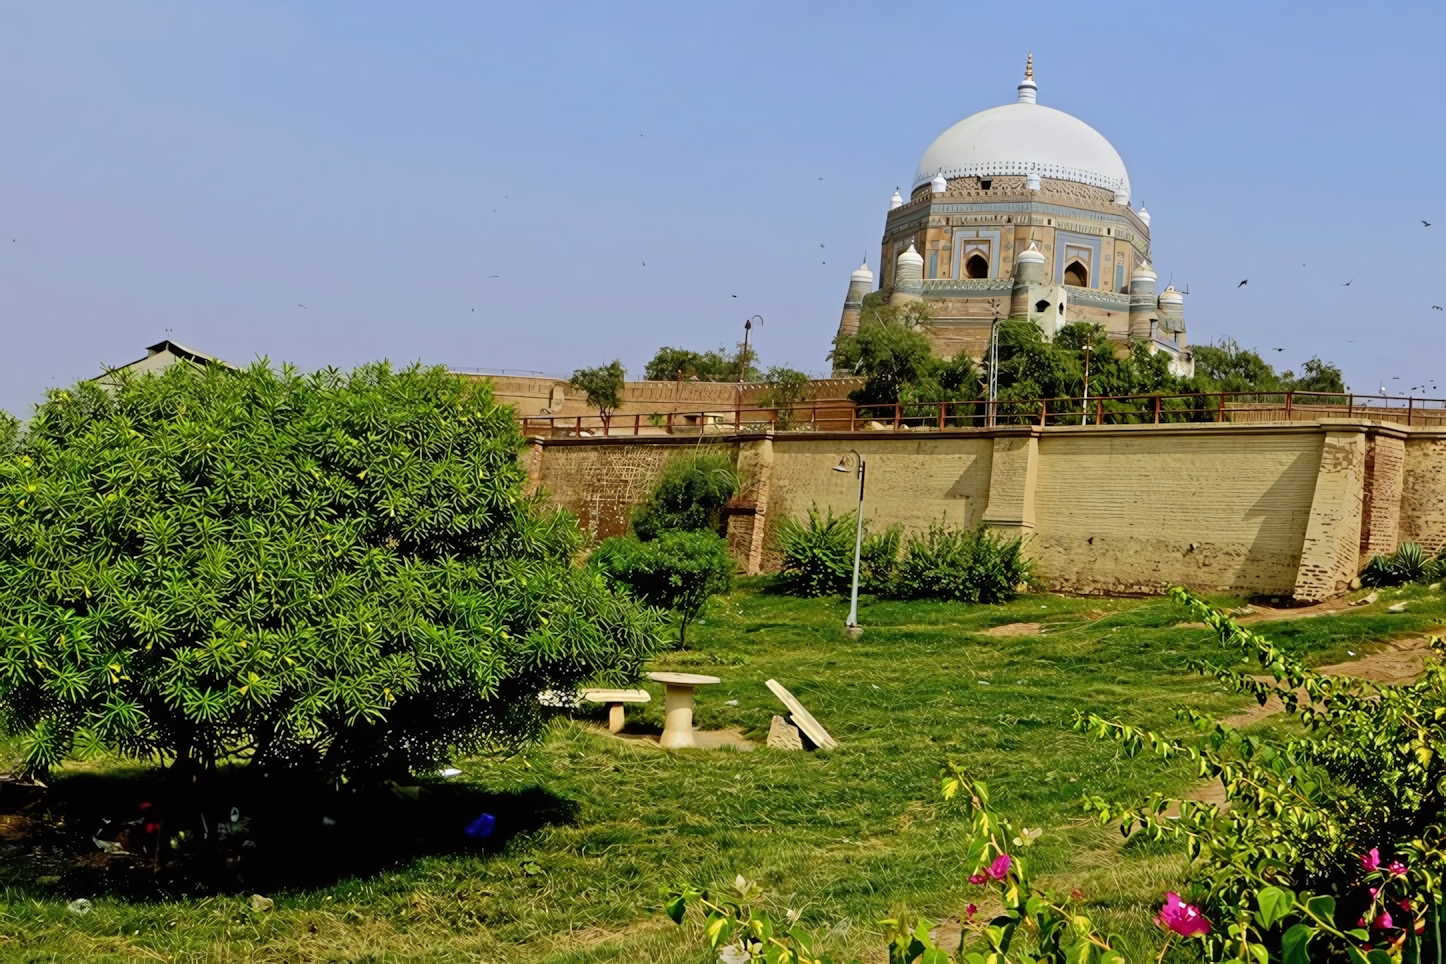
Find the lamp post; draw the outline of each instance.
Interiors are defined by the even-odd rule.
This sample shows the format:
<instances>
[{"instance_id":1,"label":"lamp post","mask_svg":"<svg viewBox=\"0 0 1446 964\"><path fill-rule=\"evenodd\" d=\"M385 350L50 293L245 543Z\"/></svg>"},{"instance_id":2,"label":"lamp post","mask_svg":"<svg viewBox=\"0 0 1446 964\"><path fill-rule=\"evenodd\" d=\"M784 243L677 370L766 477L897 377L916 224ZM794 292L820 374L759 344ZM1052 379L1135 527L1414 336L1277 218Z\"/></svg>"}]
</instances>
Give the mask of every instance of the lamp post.
<instances>
[{"instance_id":1,"label":"lamp post","mask_svg":"<svg viewBox=\"0 0 1446 964\"><path fill-rule=\"evenodd\" d=\"M858 624L858 600L863 522L866 463L856 450L851 450L845 455L840 457L838 464L833 467L833 471L844 473L850 472L848 457L852 455L856 464L856 471L859 482L859 502L857 512L856 529L850 609L846 624L846 631L855 636L862 631Z\"/></svg>"},{"instance_id":2,"label":"lamp post","mask_svg":"<svg viewBox=\"0 0 1446 964\"><path fill-rule=\"evenodd\" d=\"M740 386L745 381L749 363L749 338L755 319L760 326L765 322L761 315L754 315L744 322L745 336L741 351L739 382Z\"/></svg>"},{"instance_id":3,"label":"lamp post","mask_svg":"<svg viewBox=\"0 0 1446 964\"><path fill-rule=\"evenodd\" d=\"M1083 425L1089 425L1088 403L1089 395L1089 364L1092 347L1090 342L1086 341L1084 348L1084 356L1083 389L1084 393L1083 402Z\"/></svg>"}]
</instances>

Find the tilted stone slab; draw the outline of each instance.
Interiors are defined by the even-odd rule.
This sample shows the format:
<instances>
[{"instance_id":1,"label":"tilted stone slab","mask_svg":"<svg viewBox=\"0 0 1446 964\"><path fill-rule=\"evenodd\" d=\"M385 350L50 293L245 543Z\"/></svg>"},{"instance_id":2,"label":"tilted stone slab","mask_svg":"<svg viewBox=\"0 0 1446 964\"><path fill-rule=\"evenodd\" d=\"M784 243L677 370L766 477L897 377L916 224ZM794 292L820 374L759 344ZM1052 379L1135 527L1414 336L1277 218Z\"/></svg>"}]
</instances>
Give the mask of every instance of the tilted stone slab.
<instances>
[{"instance_id":1,"label":"tilted stone slab","mask_svg":"<svg viewBox=\"0 0 1446 964\"><path fill-rule=\"evenodd\" d=\"M837 743L815 718L806 710L793 694L774 679L770 679L765 682L768 687L784 704L789 710L794 724L819 748L830 749L837 747Z\"/></svg>"}]
</instances>

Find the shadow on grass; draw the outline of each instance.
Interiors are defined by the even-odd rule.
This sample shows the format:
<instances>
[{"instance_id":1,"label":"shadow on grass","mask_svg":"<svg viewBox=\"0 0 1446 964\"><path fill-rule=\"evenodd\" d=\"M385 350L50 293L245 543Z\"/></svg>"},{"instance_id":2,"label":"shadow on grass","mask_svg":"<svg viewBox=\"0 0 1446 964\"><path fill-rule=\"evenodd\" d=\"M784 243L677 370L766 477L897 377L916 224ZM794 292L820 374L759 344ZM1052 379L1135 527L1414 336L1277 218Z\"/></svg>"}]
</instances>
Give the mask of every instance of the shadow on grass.
<instances>
[{"instance_id":1,"label":"shadow on grass","mask_svg":"<svg viewBox=\"0 0 1446 964\"><path fill-rule=\"evenodd\" d=\"M267 776L242 767L216 774L209 782L191 783L157 769L60 776L43 795L8 786L0 799L0 885L23 888L59 886L69 893L106 894L142 900L232 892L261 892L324 887L348 877L367 876L428 856L496 852L517 836L574 820L576 804L536 788L514 793L489 793L465 784L431 783L413 787L354 789L321 787L309 775ZM469 838L465 829L485 813L495 817L494 830L484 839Z\"/></svg>"}]
</instances>

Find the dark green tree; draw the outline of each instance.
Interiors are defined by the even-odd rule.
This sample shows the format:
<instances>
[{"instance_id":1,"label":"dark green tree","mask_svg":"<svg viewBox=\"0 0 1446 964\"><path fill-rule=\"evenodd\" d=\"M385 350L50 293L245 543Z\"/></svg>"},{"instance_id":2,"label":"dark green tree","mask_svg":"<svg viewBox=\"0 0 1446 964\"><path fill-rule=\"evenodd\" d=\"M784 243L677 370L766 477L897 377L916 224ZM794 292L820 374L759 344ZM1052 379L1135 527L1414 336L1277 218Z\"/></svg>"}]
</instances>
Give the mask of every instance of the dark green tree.
<instances>
[{"instance_id":1,"label":"dark green tree","mask_svg":"<svg viewBox=\"0 0 1446 964\"><path fill-rule=\"evenodd\" d=\"M739 492L740 480L733 460L716 451L702 450L676 456L667 463L645 502L636 511L632 521L634 533L643 541L653 540L668 531L720 531L722 527L722 508Z\"/></svg>"},{"instance_id":2,"label":"dark green tree","mask_svg":"<svg viewBox=\"0 0 1446 964\"><path fill-rule=\"evenodd\" d=\"M605 418L622 405L626 372L620 360L615 360L607 365L575 370L569 382L571 387L584 393L589 406L597 409Z\"/></svg>"},{"instance_id":3,"label":"dark green tree","mask_svg":"<svg viewBox=\"0 0 1446 964\"><path fill-rule=\"evenodd\" d=\"M710 531L665 531L646 543L630 537L615 537L604 541L593 554L592 561L608 577L624 586L641 601L673 611L679 630L679 646L686 646L686 628L698 617L711 597L729 591L736 566L725 539Z\"/></svg>"},{"instance_id":4,"label":"dark green tree","mask_svg":"<svg viewBox=\"0 0 1446 964\"><path fill-rule=\"evenodd\" d=\"M70 754L107 750L202 771L236 758L334 776L402 777L459 753L521 740L537 732L537 693L597 679L627 684L661 642L656 615L611 591L595 571L571 563L584 541L573 518L524 496L523 442L511 410L495 402L488 387L433 369L392 370L385 364L305 375L259 363L244 371L176 365L160 376L122 377L111 391L89 383L48 393L14 454L0 457L0 708L7 731L20 737L27 770L42 773Z\"/></svg>"},{"instance_id":5,"label":"dark green tree","mask_svg":"<svg viewBox=\"0 0 1446 964\"><path fill-rule=\"evenodd\" d=\"M661 347L645 367L645 379L671 381L676 379L721 382L753 381L759 378L756 350L750 345L745 356L741 342L731 354L724 346L703 353L681 348Z\"/></svg>"}]
</instances>

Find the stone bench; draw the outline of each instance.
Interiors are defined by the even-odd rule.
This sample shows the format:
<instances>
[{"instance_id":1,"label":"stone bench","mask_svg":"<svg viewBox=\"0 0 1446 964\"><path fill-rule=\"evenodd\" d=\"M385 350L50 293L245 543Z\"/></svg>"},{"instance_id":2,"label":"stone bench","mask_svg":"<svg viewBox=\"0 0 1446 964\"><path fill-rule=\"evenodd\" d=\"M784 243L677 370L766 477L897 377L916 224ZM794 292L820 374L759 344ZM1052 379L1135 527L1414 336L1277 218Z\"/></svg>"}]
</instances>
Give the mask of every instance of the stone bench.
<instances>
[{"instance_id":1,"label":"stone bench","mask_svg":"<svg viewBox=\"0 0 1446 964\"><path fill-rule=\"evenodd\" d=\"M608 725L610 733L618 733L623 730L625 722L625 706L629 703L650 703L651 697L647 691L640 689L583 688L579 693L580 699L593 703L600 703L606 705L608 712Z\"/></svg>"}]
</instances>

